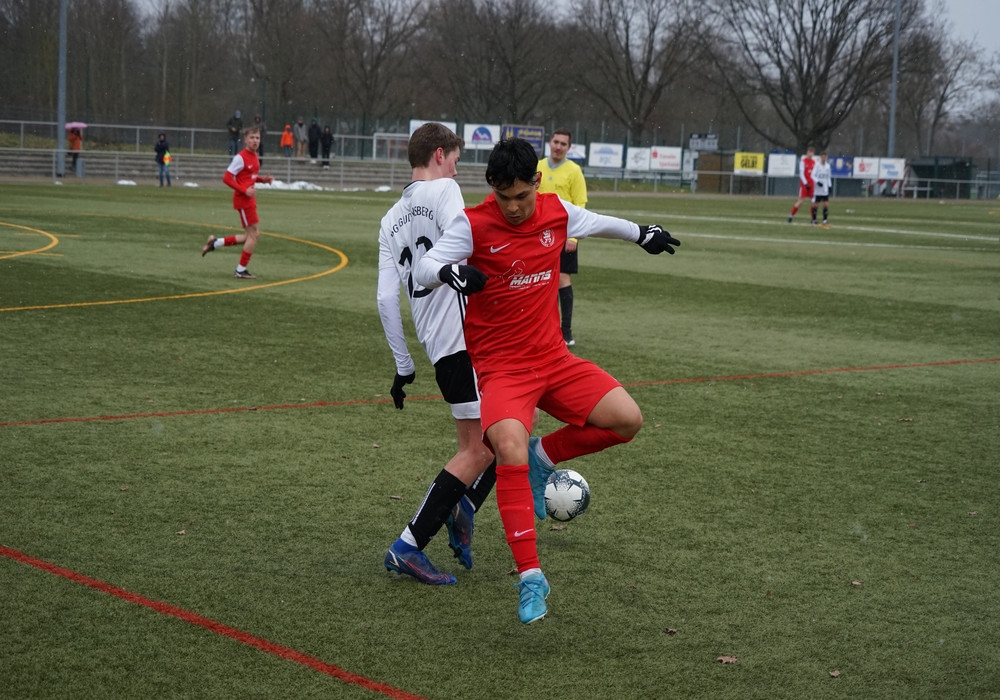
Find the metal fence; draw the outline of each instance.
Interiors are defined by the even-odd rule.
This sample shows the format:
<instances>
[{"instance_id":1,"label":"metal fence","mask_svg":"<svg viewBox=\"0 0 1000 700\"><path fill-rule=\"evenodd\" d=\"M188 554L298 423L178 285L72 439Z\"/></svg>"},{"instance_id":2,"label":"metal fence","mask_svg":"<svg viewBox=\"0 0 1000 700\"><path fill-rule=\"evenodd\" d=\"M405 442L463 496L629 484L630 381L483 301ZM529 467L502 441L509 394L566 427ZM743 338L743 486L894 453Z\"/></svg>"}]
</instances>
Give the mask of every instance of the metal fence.
<instances>
[{"instance_id":1,"label":"metal fence","mask_svg":"<svg viewBox=\"0 0 1000 700\"><path fill-rule=\"evenodd\" d=\"M84 150L99 150L151 152L160 133L165 133L172 153L203 154L228 153L229 139L227 129L216 129L92 123L84 131ZM51 150L59 142L56 122L17 120L0 120L0 134L8 136L8 147ZM334 134L331 155L342 158L406 160L405 147L401 157L398 149L381 149L376 153L377 138L371 136ZM262 142L262 155L281 155L280 145L281 129L266 131Z\"/></svg>"},{"instance_id":2,"label":"metal fence","mask_svg":"<svg viewBox=\"0 0 1000 700\"><path fill-rule=\"evenodd\" d=\"M635 171L624 168L583 168L588 179L610 184L614 192L640 189L651 192L684 190L732 195L744 194L796 196L798 188L797 179L737 174L729 170L699 170L687 172L665 172ZM151 153L159 133L166 133L173 154L219 155L227 153L229 143L227 130L219 129L93 123L85 129L84 151ZM834 178L833 197L867 197L880 196L920 199L995 199L1000 197L1000 171L987 168L973 173L970 179L921 178L911 173L902 180L893 181ZM334 134L331 156L341 160L365 160L406 165L406 134L381 132L372 135ZM53 144L59 144L56 122L19 120L0 120L0 146L9 149L54 151ZM263 143L262 155L281 158L280 131L267 131ZM488 150L469 149L463 153L463 162L481 164L488 158Z\"/></svg>"}]
</instances>

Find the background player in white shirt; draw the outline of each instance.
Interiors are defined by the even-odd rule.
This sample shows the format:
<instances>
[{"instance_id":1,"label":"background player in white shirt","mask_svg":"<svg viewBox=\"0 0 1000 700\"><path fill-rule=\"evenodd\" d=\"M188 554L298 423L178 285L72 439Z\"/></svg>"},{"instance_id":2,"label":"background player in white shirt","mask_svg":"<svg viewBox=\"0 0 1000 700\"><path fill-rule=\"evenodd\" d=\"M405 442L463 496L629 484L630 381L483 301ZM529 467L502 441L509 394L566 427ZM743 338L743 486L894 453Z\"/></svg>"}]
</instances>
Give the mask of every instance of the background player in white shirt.
<instances>
[{"instance_id":1,"label":"background player in white shirt","mask_svg":"<svg viewBox=\"0 0 1000 700\"><path fill-rule=\"evenodd\" d=\"M831 167L828 161L828 153L824 150L820 155L820 159L813 169L812 175L814 182L814 194L811 207L811 221L813 225L817 224L817 210L819 203L823 204L823 215L822 226L829 227L828 220L829 201L832 185Z\"/></svg>"},{"instance_id":2,"label":"background player in white shirt","mask_svg":"<svg viewBox=\"0 0 1000 700\"><path fill-rule=\"evenodd\" d=\"M438 570L422 551L444 523L448 528L450 546L463 566L472 569L473 516L490 492L496 480L493 456L483 443L476 378L465 345L463 330L466 299L448 286L430 289L414 283L411 269L437 241L448 222L463 211L464 202L455 178L463 140L441 124L431 122L421 126L409 137L408 154L413 176L399 200L382 219L379 235L379 276L377 298L383 328L396 362L396 373L391 391L397 409L404 409L405 386L415 379L415 366L407 348L402 322L399 296L401 287L407 292L417 337L435 368L438 386L451 408L458 434L458 451L433 481L413 519L389 549L384 560L386 568L434 585L456 584L455 578Z\"/></svg>"}]
</instances>

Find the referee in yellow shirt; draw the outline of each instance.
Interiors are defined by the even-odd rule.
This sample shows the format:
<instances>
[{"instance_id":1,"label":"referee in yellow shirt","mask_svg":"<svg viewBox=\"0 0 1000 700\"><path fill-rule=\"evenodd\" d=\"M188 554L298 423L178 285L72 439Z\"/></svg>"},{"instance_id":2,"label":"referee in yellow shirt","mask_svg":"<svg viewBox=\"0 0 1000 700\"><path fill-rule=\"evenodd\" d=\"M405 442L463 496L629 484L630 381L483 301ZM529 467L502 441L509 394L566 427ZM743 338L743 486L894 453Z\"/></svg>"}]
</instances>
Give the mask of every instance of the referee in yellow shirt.
<instances>
[{"instance_id":1,"label":"referee in yellow shirt","mask_svg":"<svg viewBox=\"0 0 1000 700\"><path fill-rule=\"evenodd\" d=\"M554 130L549 142L550 156L540 159L538 167L541 177L538 191L555 193L562 199L578 206L586 208L587 193L585 177L580 166L566 157L571 144L571 131L561 127ZM578 272L577 238L569 238L561 255L559 286L562 331L564 340L568 346L576 345L572 332L573 294L571 275Z\"/></svg>"}]
</instances>

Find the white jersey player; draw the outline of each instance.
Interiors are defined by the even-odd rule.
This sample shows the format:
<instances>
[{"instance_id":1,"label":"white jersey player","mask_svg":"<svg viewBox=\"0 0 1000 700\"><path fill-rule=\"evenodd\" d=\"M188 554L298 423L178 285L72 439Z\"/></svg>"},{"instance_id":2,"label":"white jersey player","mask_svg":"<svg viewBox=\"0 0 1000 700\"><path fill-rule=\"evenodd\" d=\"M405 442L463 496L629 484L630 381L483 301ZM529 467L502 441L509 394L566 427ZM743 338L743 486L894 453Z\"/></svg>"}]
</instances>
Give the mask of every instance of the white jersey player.
<instances>
[{"instance_id":1,"label":"white jersey player","mask_svg":"<svg viewBox=\"0 0 1000 700\"><path fill-rule=\"evenodd\" d=\"M379 275L377 301L383 328L396 363L396 372L390 393L397 409L404 409L405 385L414 382L416 368L407 348L400 310L400 291L407 293L417 335L435 369L437 383L446 402L450 404L458 434L458 452L436 476L415 515L388 551L383 562L386 568L432 585L456 584L455 576L438 571L422 551L444 524L448 525L449 545L463 567L472 569L471 545L474 515L492 489L496 479L493 456L483 444L475 373L468 355L463 333L466 298L449 287L429 289L416 284L411 273L414 265L436 244L446 225L463 211L464 202L454 177L464 141L440 123L429 122L416 129L409 139L408 154L413 171L412 179L399 200L382 219L379 236Z\"/></svg>"},{"instance_id":2,"label":"white jersey player","mask_svg":"<svg viewBox=\"0 0 1000 700\"><path fill-rule=\"evenodd\" d=\"M812 174L814 182L814 193L811 206L811 223L817 226L817 211L819 204L823 204L823 215L822 226L829 227L828 220L829 202L832 186L831 166L828 162L828 153L824 150L820 155L820 160L813 168Z\"/></svg>"},{"instance_id":3,"label":"white jersey player","mask_svg":"<svg viewBox=\"0 0 1000 700\"><path fill-rule=\"evenodd\" d=\"M463 323L466 298L449 288L428 289L415 284L411 274L412 268L439 239L442 227L463 210L464 204L458 184L449 177L412 182L404 189L402 197L382 219L379 240L379 310L387 340L395 358L398 374L406 376L414 373L414 364L407 348L400 312L399 294L401 285L408 296L417 336L431 362L436 363L444 357L465 350ZM478 397L472 405L452 404L454 418L478 418Z\"/></svg>"}]
</instances>

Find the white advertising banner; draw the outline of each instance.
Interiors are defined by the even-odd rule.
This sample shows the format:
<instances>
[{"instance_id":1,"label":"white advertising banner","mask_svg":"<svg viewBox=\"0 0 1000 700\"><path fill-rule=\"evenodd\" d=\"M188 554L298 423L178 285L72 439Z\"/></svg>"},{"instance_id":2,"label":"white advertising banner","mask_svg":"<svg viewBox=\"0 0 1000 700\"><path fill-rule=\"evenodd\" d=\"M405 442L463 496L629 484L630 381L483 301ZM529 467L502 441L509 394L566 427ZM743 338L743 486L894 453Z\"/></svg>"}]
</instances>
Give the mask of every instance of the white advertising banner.
<instances>
[{"instance_id":1,"label":"white advertising banner","mask_svg":"<svg viewBox=\"0 0 1000 700\"><path fill-rule=\"evenodd\" d=\"M567 158L580 164L584 163L586 160L587 149L586 145L580 144L571 144L567 152ZM551 146L547 141L544 148L544 153L545 157L549 157L551 154Z\"/></svg>"},{"instance_id":2,"label":"white advertising banner","mask_svg":"<svg viewBox=\"0 0 1000 700\"><path fill-rule=\"evenodd\" d=\"M621 144L607 143L591 143L588 164L591 167L608 168L621 168L624 154L624 146Z\"/></svg>"},{"instance_id":3,"label":"white advertising banner","mask_svg":"<svg viewBox=\"0 0 1000 700\"><path fill-rule=\"evenodd\" d=\"M409 123L409 134L411 134L422 125L431 121L438 121L436 120L421 120L411 119ZM448 128L457 134L457 122L451 122L441 121L440 123Z\"/></svg>"},{"instance_id":4,"label":"white advertising banner","mask_svg":"<svg viewBox=\"0 0 1000 700\"><path fill-rule=\"evenodd\" d=\"M878 178L884 180L899 180L904 178L905 174L905 159L887 158L882 158L879 162Z\"/></svg>"},{"instance_id":5,"label":"white advertising banner","mask_svg":"<svg viewBox=\"0 0 1000 700\"><path fill-rule=\"evenodd\" d=\"M465 148L468 150L491 150L500 139L501 126L498 124L465 124L463 137L465 142Z\"/></svg>"},{"instance_id":6,"label":"white advertising banner","mask_svg":"<svg viewBox=\"0 0 1000 700\"><path fill-rule=\"evenodd\" d=\"M679 147L669 147L655 146L651 149L650 158L650 169L664 171L680 171L682 168L682 157L683 149Z\"/></svg>"},{"instance_id":7,"label":"white advertising banner","mask_svg":"<svg viewBox=\"0 0 1000 700\"><path fill-rule=\"evenodd\" d=\"M797 164L798 158L796 154L792 153L777 153L773 152L768 155L767 170L767 174L771 177L794 177L798 175Z\"/></svg>"},{"instance_id":8,"label":"white advertising banner","mask_svg":"<svg viewBox=\"0 0 1000 700\"><path fill-rule=\"evenodd\" d=\"M650 159L651 149L640 147L629 147L627 151L626 169L636 171L650 171Z\"/></svg>"},{"instance_id":9,"label":"white advertising banner","mask_svg":"<svg viewBox=\"0 0 1000 700\"><path fill-rule=\"evenodd\" d=\"M865 157L856 157L854 160L854 175L856 178L869 179L879 179L879 158Z\"/></svg>"}]
</instances>

